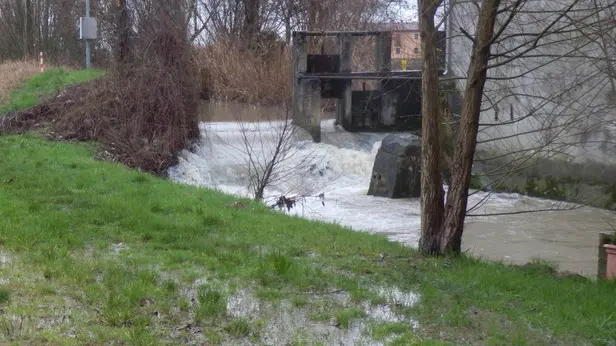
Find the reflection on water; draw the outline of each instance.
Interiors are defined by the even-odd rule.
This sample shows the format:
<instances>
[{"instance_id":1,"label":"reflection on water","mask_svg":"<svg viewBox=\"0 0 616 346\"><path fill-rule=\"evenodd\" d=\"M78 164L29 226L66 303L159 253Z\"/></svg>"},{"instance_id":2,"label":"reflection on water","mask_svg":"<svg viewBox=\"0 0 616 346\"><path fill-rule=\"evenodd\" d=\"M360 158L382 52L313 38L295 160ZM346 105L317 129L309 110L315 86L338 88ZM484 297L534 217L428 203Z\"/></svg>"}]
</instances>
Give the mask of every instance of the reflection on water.
<instances>
[{"instance_id":1,"label":"reflection on water","mask_svg":"<svg viewBox=\"0 0 616 346\"><path fill-rule=\"evenodd\" d=\"M416 247L419 236L420 220L419 200L415 199L389 199L366 195L375 156L384 134L368 133L349 133L334 125L333 120L325 120L322 124L322 143L312 143L300 130L296 135L294 144L279 169L285 172L284 179L279 179L266 191L265 198L270 202L281 196L305 196L291 213L305 217L339 223L357 230L384 234L393 239ZM616 215L608 211L594 208L582 208L575 210L493 216L468 217L463 240L463 247L478 256L522 264L537 258L557 263L560 269L592 276L596 271L598 233L610 229L610 225L616 225ZM194 152L183 151L178 166L169 169L171 178L180 182L219 189L229 193L248 195L246 155L242 142L247 139L241 135L240 128L234 120L239 117L245 121L259 121L250 130L250 141L258 140L260 145L252 146L259 157L267 158L275 139L276 129L281 123L272 119L284 119L284 109L230 104L205 104L209 121L201 123L202 143ZM550 208L554 202L515 194L493 194L474 214L484 214L528 211ZM469 207L487 197L486 193L480 192L469 197ZM325 205L315 196L325 193Z\"/></svg>"}]
</instances>

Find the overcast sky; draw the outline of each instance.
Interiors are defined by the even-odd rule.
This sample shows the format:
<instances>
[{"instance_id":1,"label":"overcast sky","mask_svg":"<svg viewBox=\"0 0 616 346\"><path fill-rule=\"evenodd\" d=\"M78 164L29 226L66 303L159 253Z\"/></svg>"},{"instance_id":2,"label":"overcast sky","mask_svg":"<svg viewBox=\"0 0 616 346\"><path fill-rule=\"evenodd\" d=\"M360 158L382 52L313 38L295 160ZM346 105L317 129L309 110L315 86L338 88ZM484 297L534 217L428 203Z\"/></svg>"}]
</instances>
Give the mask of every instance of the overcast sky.
<instances>
[{"instance_id":1,"label":"overcast sky","mask_svg":"<svg viewBox=\"0 0 616 346\"><path fill-rule=\"evenodd\" d=\"M388 11L388 15L395 21L407 22L412 21L417 21L417 8L416 1L411 0L407 0L402 4L392 4Z\"/></svg>"}]
</instances>

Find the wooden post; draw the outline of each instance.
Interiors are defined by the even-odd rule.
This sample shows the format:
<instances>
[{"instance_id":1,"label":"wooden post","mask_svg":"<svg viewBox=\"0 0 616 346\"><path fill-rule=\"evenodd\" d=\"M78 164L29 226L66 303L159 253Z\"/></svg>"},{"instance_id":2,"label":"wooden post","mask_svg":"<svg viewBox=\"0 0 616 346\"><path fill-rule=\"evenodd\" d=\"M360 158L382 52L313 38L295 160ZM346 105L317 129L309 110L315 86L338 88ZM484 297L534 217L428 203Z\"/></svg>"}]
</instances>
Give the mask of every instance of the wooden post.
<instances>
[{"instance_id":1,"label":"wooden post","mask_svg":"<svg viewBox=\"0 0 616 346\"><path fill-rule=\"evenodd\" d=\"M337 114L337 123L341 125L348 125L352 124L352 80L345 80L342 87L341 97L338 101ZM349 34L341 34L338 38L340 61L340 72L352 72L352 57L353 37Z\"/></svg>"},{"instance_id":2,"label":"wooden post","mask_svg":"<svg viewBox=\"0 0 616 346\"><path fill-rule=\"evenodd\" d=\"M606 233L599 233L598 257L598 279L606 279L607 259L606 249L605 251L604 245L608 243L613 235Z\"/></svg>"}]
</instances>

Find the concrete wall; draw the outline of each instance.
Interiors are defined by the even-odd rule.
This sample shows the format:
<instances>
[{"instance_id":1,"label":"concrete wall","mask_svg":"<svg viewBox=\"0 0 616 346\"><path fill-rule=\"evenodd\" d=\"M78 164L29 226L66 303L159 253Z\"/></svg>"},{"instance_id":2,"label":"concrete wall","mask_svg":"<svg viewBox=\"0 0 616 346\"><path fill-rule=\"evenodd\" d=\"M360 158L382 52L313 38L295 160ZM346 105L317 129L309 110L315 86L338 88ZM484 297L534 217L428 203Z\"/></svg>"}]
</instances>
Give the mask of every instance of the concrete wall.
<instances>
[{"instance_id":1,"label":"concrete wall","mask_svg":"<svg viewBox=\"0 0 616 346\"><path fill-rule=\"evenodd\" d=\"M616 110L609 77L605 72L606 64L599 46L575 32L551 35L539 42L539 48L531 50L521 58L489 70L489 80L487 81L479 137L481 150L533 153L537 156L554 155L561 160L616 164L614 147ZM451 49L452 73L458 77L466 77L472 43L459 28L473 34L478 10L472 3L459 1L453 6ZM526 13L517 13L504 35L541 32L555 16L555 12L571 3L544 0L529 0L524 8ZM524 41L530 41L531 36L517 36L494 46L492 53L504 53ZM578 6L576 14L581 17L592 12L583 6L591 7L591 3ZM563 19L552 28L565 27L571 31L571 21ZM459 90L464 90L465 79L457 80ZM588 17L587 22L597 21L596 17ZM491 64L502 62L502 60L491 60Z\"/></svg>"}]
</instances>

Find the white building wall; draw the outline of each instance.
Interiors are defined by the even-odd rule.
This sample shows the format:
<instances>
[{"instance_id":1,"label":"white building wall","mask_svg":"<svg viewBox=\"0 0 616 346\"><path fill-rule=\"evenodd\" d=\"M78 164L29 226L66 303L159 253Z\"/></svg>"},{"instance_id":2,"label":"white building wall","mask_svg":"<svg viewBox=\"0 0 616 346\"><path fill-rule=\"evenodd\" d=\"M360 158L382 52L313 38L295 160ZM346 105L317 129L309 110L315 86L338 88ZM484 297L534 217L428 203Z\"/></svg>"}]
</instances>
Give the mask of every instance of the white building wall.
<instances>
[{"instance_id":1,"label":"white building wall","mask_svg":"<svg viewBox=\"0 0 616 346\"><path fill-rule=\"evenodd\" d=\"M600 46L582 35L573 25L576 20L561 18L552 28L562 33L547 36L537 41L537 48L530 50L520 58L489 70L480 127L479 148L513 151L524 149L549 150L553 153L563 151L578 160L592 160L616 162L612 137L616 132L613 124L616 117L616 100L610 95L611 83L606 67L607 62ZM523 42L532 42L535 38L531 34L541 32L557 17L558 11L571 4L572 0L551 1L528 0L522 11L515 16L503 35L517 35L492 46L492 53L503 53ZM451 60L451 70L456 77L466 77L473 42L462 32L474 35L478 9L472 2L455 0L452 13ZM591 4L580 4L570 16L587 17L585 23L597 23L597 17L592 15ZM463 78L458 81L460 90L464 90L465 82ZM585 32L597 32L597 28L586 27ZM613 42L610 60L616 58ZM521 53L528 45L510 54ZM504 21L506 14L500 14L499 21ZM490 64L499 63L499 60L492 60ZM613 34L616 39L616 29L612 29ZM602 19L607 13L600 13Z\"/></svg>"}]
</instances>

